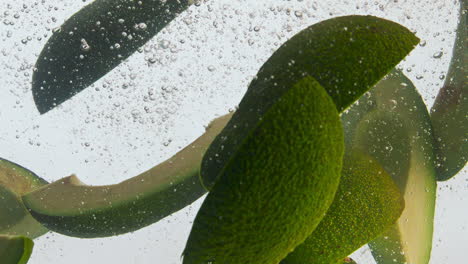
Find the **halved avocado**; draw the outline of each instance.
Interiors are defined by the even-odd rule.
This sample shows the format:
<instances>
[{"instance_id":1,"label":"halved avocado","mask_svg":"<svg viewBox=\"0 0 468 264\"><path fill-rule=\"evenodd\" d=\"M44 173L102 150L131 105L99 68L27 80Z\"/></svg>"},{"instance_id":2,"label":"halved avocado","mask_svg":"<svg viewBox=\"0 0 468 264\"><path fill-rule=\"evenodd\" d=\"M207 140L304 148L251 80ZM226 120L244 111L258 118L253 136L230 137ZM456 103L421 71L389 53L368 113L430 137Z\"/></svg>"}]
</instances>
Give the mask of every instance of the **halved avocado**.
<instances>
[{"instance_id":1,"label":"halved avocado","mask_svg":"<svg viewBox=\"0 0 468 264\"><path fill-rule=\"evenodd\" d=\"M293 264L314 263L333 264L340 260L352 253L359 248L377 237L389 228L398 220L404 207L404 201L398 187L390 176L373 157L359 151L347 149L344 159L341 180L333 202L324 218L310 236L281 262L281 264Z\"/></svg>"},{"instance_id":2,"label":"halved avocado","mask_svg":"<svg viewBox=\"0 0 468 264\"><path fill-rule=\"evenodd\" d=\"M102 77L134 53L175 18L178 14L182 12L195 2L194 0L146 0L142 1L128 0L96 0L80 10L70 18L54 32L39 55L35 67L32 83L32 91L36 105L40 113L45 113L78 93Z\"/></svg>"},{"instance_id":3,"label":"halved avocado","mask_svg":"<svg viewBox=\"0 0 468 264\"><path fill-rule=\"evenodd\" d=\"M34 238L39 236L47 232L47 229L33 219L21 201L21 196L28 192L39 188L47 183L46 181L27 169L19 165L4 159L0 159L0 234L15 235L22 235Z\"/></svg>"},{"instance_id":4,"label":"halved avocado","mask_svg":"<svg viewBox=\"0 0 468 264\"><path fill-rule=\"evenodd\" d=\"M436 194L436 176L432 140L433 136L428 112L423 100L414 86L400 71L395 70L381 81L365 96L358 101L342 118L345 129L345 134L352 134L346 140L346 146L352 146L365 152L374 157L393 178L403 194L405 201L405 208L397 224L381 236L368 244L378 264L397 263L428 264L432 245L433 226ZM408 140L401 136L402 131L406 132Z\"/></svg>"},{"instance_id":5,"label":"halved avocado","mask_svg":"<svg viewBox=\"0 0 468 264\"><path fill-rule=\"evenodd\" d=\"M467 12L467 0L460 0L460 12L458 28L451 62L444 85L440 91L431 110L431 118L434 134L434 141L436 153L436 167L439 181L447 180L453 177L466 165L468 158L468 120L467 116L468 110L468 68L467 64L468 60Z\"/></svg>"},{"instance_id":6,"label":"halved avocado","mask_svg":"<svg viewBox=\"0 0 468 264\"><path fill-rule=\"evenodd\" d=\"M20 236L12 236L0 235L0 264L26 264L30 258L34 244L32 240L26 237Z\"/></svg>"},{"instance_id":7,"label":"halved avocado","mask_svg":"<svg viewBox=\"0 0 468 264\"><path fill-rule=\"evenodd\" d=\"M56 232L70 236L87 238L111 236L130 232L151 224L179 210L192 203L206 192L199 182L199 170L202 158L208 146L225 125L232 115L228 114L213 121L205 133L188 146L166 161L139 175L115 185L103 186L88 186L79 181L77 177L73 175L50 184L23 196L24 203L34 217L45 226Z\"/></svg>"}]
</instances>

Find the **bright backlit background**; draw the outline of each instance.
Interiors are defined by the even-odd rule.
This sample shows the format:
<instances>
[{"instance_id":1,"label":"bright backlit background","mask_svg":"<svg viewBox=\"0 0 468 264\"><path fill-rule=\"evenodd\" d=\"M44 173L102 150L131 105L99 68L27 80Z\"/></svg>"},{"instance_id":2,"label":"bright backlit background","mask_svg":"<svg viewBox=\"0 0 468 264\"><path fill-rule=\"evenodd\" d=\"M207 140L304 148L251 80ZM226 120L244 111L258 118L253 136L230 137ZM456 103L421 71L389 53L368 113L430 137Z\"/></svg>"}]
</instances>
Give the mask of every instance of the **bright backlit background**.
<instances>
[{"instance_id":1,"label":"bright backlit background","mask_svg":"<svg viewBox=\"0 0 468 264\"><path fill-rule=\"evenodd\" d=\"M39 53L53 30L91 0L1 0L0 8L0 157L22 164L50 182L75 173L86 183L95 185L116 183L136 175L167 159L200 135L210 120L233 109L241 99L250 81L263 63L286 40L307 26L332 17L354 14L368 14L393 20L413 30L423 41L400 66L420 91L430 108L442 83L451 56L459 5L459 0L320 0L261 0L209 0L190 8L127 61L86 90L47 114L40 116L34 105L31 90L32 69ZM36 240L36 245L30 264L111 263L115 264L142 263L178 264L195 215L201 203L201 199L192 206L148 227L133 233L104 239L80 239L49 233ZM466 169L450 181L439 183L432 264L465 263L468 249L468 177ZM368 249L364 247L353 255L359 264L374 263Z\"/></svg>"}]
</instances>

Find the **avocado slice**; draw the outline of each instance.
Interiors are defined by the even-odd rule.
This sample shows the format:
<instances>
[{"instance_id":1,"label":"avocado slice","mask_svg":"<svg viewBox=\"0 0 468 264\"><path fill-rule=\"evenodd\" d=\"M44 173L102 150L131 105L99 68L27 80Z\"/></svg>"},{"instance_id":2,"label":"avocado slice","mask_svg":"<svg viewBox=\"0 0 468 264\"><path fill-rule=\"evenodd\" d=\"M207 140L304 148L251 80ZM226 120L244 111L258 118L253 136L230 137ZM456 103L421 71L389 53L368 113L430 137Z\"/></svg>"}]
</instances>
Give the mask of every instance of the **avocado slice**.
<instances>
[{"instance_id":1,"label":"avocado slice","mask_svg":"<svg viewBox=\"0 0 468 264\"><path fill-rule=\"evenodd\" d=\"M468 158L468 121L467 117L468 109L468 84L467 82L468 70L467 64L468 58L467 12L467 0L461 0L459 21L456 38L451 61L444 85L437 96L431 111L431 118L434 135L434 141L436 153L436 168L439 181L444 181L449 179L456 175L466 165Z\"/></svg>"},{"instance_id":2,"label":"avocado slice","mask_svg":"<svg viewBox=\"0 0 468 264\"><path fill-rule=\"evenodd\" d=\"M173 20L178 14L182 12L195 2L194 0L172 0L168 1L156 0L135 1L123 0L96 0L80 10L70 18L55 31L44 47L37 60L32 82L32 91L37 108L41 114L45 113L77 94L102 77L130 56Z\"/></svg>"},{"instance_id":3,"label":"avocado slice","mask_svg":"<svg viewBox=\"0 0 468 264\"><path fill-rule=\"evenodd\" d=\"M363 97L342 116L345 133L354 136L345 138L346 146L352 146L365 152L374 157L393 178L403 194L405 201L405 208L398 222L380 237L369 243L372 253L378 264L397 263L428 264L432 245L433 225L436 194L436 176L431 124L427 109L421 97L411 81L398 70L394 70L371 90L368 95ZM409 141L400 135L402 130L407 133Z\"/></svg>"},{"instance_id":4,"label":"avocado slice","mask_svg":"<svg viewBox=\"0 0 468 264\"><path fill-rule=\"evenodd\" d=\"M206 192L199 182L199 169L202 157L208 146L229 120L232 114L228 114L215 120L210 124L205 133L188 146L166 161L139 175L115 185L101 186L90 186L84 184L74 175L62 179L23 196L23 201L34 218L51 230L69 236L88 238L112 236L133 231L154 223L192 203Z\"/></svg>"},{"instance_id":5,"label":"avocado slice","mask_svg":"<svg viewBox=\"0 0 468 264\"><path fill-rule=\"evenodd\" d=\"M204 186L211 190L197 216L184 252L184 264L199 263L252 263L277 263L312 233L331 203L337 186L331 188L333 178L323 173L316 176L313 180L327 182L329 187L310 186L309 192L304 191L310 179L304 178L304 186L297 186L295 170L299 169L303 173L314 172L303 160L309 156L317 166L331 162L317 155L318 148L309 151L300 147L281 158L283 148L289 151L289 143L295 144L298 136L307 135L317 126L296 125L296 134L287 137L276 131L272 134L256 132L275 120L264 117L276 107L283 107L285 97L301 90L300 86L323 87L339 113L351 104L398 63L419 41L411 32L396 23L369 16L348 16L323 21L304 30L287 42L267 61L251 84L232 119L210 147L203 160L201 175ZM317 118L315 112L302 113L290 117L291 113L312 99L302 95L302 100L296 105L290 104L289 109L276 116L279 123L286 115L292 125L304 118L304 123ZM261 135L272 140L271 145L264 143L266 154L258 150L253 142L265 142ZM284 145L272 150L281 136ZM281 182L277 182L278 173L284 174ZM287 134L290 125L281 125ZM314 136L315 140L324 135L318 134ZM271 156L270 161L262 156ZM296 164L291 161L295 156ZM293 166L285 171L287 166ZM271 170L279 171L273 174Z\"/></svg>"},{"instance_id":6,"label":"avocado slice","mask_svg":"<svg viewBox=\"0 0 468 264\"><path fill-rule=\"evenodd\" d=\"M29 170L15 163L4 159L0 159L0 234L15 235L22 235L35 238L47 232L47 229L33 219L21 201L21 196L26 193L47 184L47 182Z\"/></svg>"},{"instance_id":7,"label":"avocado slice","mask_svg":"<svg viewBox=\"0 0 468 264\"><path fill-rule=\"evenodd\" d=\"M345 16L326 20L311 26L297 34L280 47L267 61L259 71L256 77L251 83L247 92L232 119L220 135L216 138L203 159L201 175L203 185L209 190L216 181L216 178L250 132L267 109L273 105L290 86L306 76L311 76L323 86L334 102L338 111L341 112L347 108L365 92L373 86L410 52L420 40L408 30L397 23L371 16Z\"/></svg>"},{"instance_id":8,"label":"avocado slice","mask_svg":"<svg viewBox=\"0 0 468 264\"><path fill-rule=\"evenodd\" d=\"M0 259L2 264L26 264L31 256L34 244L32 240L26 237L20 236L12 236L0 235Z\"/></svg>"},{"instance_id":9,"label":"avocado slice","mask_svg":"<svg viewBox=\"0 0 468 264\"><path fill-rule=\"evenodd\" d=\"M336 107L329 95L312 77L307 77L295 84L262 116L261 120L253 127L249 137L245 141L223 170L218 180L204 201L195 219L184 253L183 264L216 263L244 264L251 263L276 264L309 235L321 220L333 199L341 174L342 157L344 149L342 127Z\"/></svg>"},{"instance_id":10,"label":"avocado slice","mask_svg":"<svg viewBox=\"0 0 468 264\"><path fill-rule=\"evenodd\" d=\"M310 236L281 262L281 264L294 264L313 263L334 264L377 237L393 225L398 220L404 207L404 201L399 189L391 177L374 158L359 151L346 149L340 183L333 202L324 218Z\"/></svg>"}]
</instances>

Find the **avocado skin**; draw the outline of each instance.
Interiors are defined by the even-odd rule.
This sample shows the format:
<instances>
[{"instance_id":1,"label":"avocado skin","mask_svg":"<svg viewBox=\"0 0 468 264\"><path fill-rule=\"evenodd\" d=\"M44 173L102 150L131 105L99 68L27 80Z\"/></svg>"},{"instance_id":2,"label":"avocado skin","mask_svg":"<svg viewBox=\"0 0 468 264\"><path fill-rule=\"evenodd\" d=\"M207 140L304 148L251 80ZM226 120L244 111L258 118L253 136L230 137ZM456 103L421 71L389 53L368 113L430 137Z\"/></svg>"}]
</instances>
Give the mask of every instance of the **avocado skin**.
<instances>
[{"instance_id":1,"label":"avocado skin","mask_svg":"<svg viewBox=\"0 0 468 264\"><path fill-rule=\"evenodd\" d=\"M323 86L334 102L337 109L340 113L347 108L363 94L372 87L409 53L420 40L407 29L396 23L371 16L345 16L326 20L311 26L298 33L280 47L261 68L256 77L251 83L245 95L233 117L227 125L210 146L202 161L201 180L204 186L210 190L220 173L258 121L269 108L288 90L290 86L306 76L310 76L317 80L319 84Z\"/></svg>"},{"instance_id":2,"label":"avocado skin","mask_svg":"<svg viewBox=\"0 0 468 264\"><path fill-rule=\"evenodd\" d=\"M186 9L194 1L186 0L170 0L166 1L156 0L135 1L123 0L96 0L83 8L67 20L60 28L58 32L53 33L41 52L35 66L32 83L32 91L37 108L42 115L72 97L102 77L134 53L175 18L180 13ZM132 36L132 40L122 35L123 31ZM146 24L146 28L135 28L142 23ZM120 48L110 48L119 43ZM89 46L88 50L81 46L85 44Z\"/></svg>"}]
</instances>

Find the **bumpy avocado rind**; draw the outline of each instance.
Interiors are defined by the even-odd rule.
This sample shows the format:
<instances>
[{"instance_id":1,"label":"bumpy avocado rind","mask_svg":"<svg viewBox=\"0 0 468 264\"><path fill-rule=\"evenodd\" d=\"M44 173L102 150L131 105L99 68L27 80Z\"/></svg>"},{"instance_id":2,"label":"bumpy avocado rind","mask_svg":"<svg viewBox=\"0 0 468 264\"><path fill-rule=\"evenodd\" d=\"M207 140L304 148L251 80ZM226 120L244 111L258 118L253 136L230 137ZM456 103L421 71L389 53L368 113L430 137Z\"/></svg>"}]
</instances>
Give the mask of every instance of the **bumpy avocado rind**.
<instances>
[{"instance_id":1,"label":"bumpy avocado rind","mask_svg":"<svg viewBox=\"0 0 468 264\"><path fill-rule=\"evenodd\" d=\"M102 186L91 186L83 184L76 176L71 176L52 183L23 196L24 203L34 218L52 231L70 236L85 238L104 237L117 235L137 230L156 222L169 215L191 204L206 192L199 182L199 173L201 160L208 146L225 125L232 115L228 114L213 121L208 127L206 132L191 144L166 161L139 175L116 185Z\"/></svg>"},{"instance_id":2,"label":"bumpy avocado rind","mask_svg":"<svg viewBox=\"0 0 468 264\"><path fill-rule=\"evenodd\" d=\"M404 201L399 189L391 177L381 166L377 161L370 156L359 151L347 149L344 158L341 180L333 202L324 218L310 236L281 262L281 264L295 264L312 263L335 264L381 234L389 228L398 220L404 207Z\"/></svg>"},{"instance_id":3,"label":"bumpy avocado rind","mask_svg":"<svg viewBox=\"0 0 468 264\"><path fill-rule=\"evenodd\" d=\"M395 225L376 239L369 243L372 253L378 264L401 263L428 264L432 246L433 225L436 194L436 175L434 157L432 129L428 112L423 100L414 86L400 71L395 70L373 88L368 95L360 99L358 104L353 105L347 113L342 116L345 133L352 133L354 137L346 139L346 146L350 145L373 156L392 177L402 193L405 201L405 208L401 216ZM361 119L354 118L358 112ZM407 138L402 136L402 132L406 132Z\"/></svg>"},{"instance_id":4,"label":"bumpy avocado rind","mask_svg":"<svg viewBox=\"0 0 468 264\"><path fill-rule=\"evenodd\" d=\"M431 110L431 118L434 135L434 141L436 158L437 180L444 181L449 179L456 175L466 165L468 158L468 84L467 79L468 73L467 60L468 62L467 33L467 0L461 0L459 21L453 54L449 69L447 73L444 85L440 91Z\"/></svg>"},{"instance_id":5,"label":"bumpy avocado rind","mask_svg":"<svg viewBox=\"0 0 468 264\"><path fill-rule=\"evenodd\" d=\"M21 201L21 196L28 192L39 188L47 183L46 181L27 169L15 163L4 159L0 159L0 234L13 235L21 235L35 238L47 232L47 229L33 219Z\"/></svg>"},{"instance_id":6,"label":"bumpy avocado rind","mask_svg":"<svg viewBox=\"0 0 468 264\"><path fill-rule=\"evenodd\" d=\"M207 152L202 163L201 179L206 189L211 189L221 171L233 155L258 121L269 108L287 91L290 86L306 76L312 76L324 87L334 102L339 112L343 111L376 83L410 52L419 41L417 37L407 29L396 23L386 20L370 16L348 16L330 19L311 26L297 34L280 47L262 67L250 86L236 113L223 131L215 140Z\"/></svg>"},{"instance_id":7,"label":"bumpy avocado rind","mask_svg":"<svg viewBox=\"0 0 468 264\"><path fill-rule=\"evenodd\" d=\"M26 237L20 236L12 236L0 235L0 260L2 264L26 264L31 256L34 244L32 240Z\"/></svg>"},{"instance_id":8,"label":"bumpy avocado rind","mask_svg":"<svg viewBox=\"0 0 468 264\"><path fill-rule=\"evenodd\" d=\"M279 193L275 190L279 188L264 184L270 182L269 166L262 165L264 176L257 173L244 180L245 174L250 175L254 170L246 165L255 166L257 159L254 148L250 149L246 142L257 141L257 130L265 121L265 115L274 107L283 103L285 95L297 88L297 82L309 78L324 88L338 111L342 111L397 64L417 43L418 39L406 29L392 22L372 17L351 16L324 21L305 30L283 45L262 68L241 102L238 110L221 134L217 137L205 156L202 166L202 182L211 191L197 216L184 252L184 264L197 263L248 263L254 261L260 263L277 263L289 253L307 235L311 233L320 219L310 218L308 225L303 225L307 218L298 216L296 223L287 224L288 214L283 214L293 203L282 196L289 196L293 200L303 200L306 194L299 199L293 185ZM331 202L329 195L335 192L331 189L317 189L310 187L308 207L301 209L303 216L307 215L310 208L321 209L323 205ZM283 197L285 201L279 200L285 205L268 214L264 212L263 207L255 206L263 203L262 198L269 204L266 208L277 206L275 197ZM314 158L320 157L312 152L300 151ZM236 162L245 162L245 167L236 166ZM261 181L264 185L257 187L250 186ZM281 166L282 161L277 161L273 165ZM240 203L244 209L237 213ZM306 132L296 129L298 135ZM287 141L292 141L295 137L287 137ZM361 63L367 67L355 67ZM237 185L244 185L242 187L231 189ZM249 199L250 194L258 199ZM303 101L309 100L305 95ZM257 221L263 225L256 226ZM274 197L269 199L260 196ZM314 202L322 205L314 206ZM297 231L302 226L302 232Z\"/></svg>"},{"instance_id":9,"label":"bumpy avocado rind","mask_svg":"<svg viewBox=\"0 0 468 264\"><path fill-rule=\"evenodd\" d=\"M223 170L221 176L208 195L197 215L184 252L183 264L208 263L277 263L306 238L317 225L330 205L339 182L343 150L343 141L342 128L335 105L324 89L311 77L306 77L289 89L264 115L234 156Z\"/></svg>"},{"instance_id":10,"label":"bumpy avocado rind","mask_svg":"<svg viewBox=\"0 0 468 264\"><path fill-rule=\"evenodd\" d=\"M44 47L37 61L33 75L32 89L35 102L40 113L44 113L67 100L99 79L126 59L161 30L179 14L195 1L189 0L166 1L156 0L135 1L123 0L96 0L83 8L71 17L55 31Z\"/></svg>"}]
</instances>

